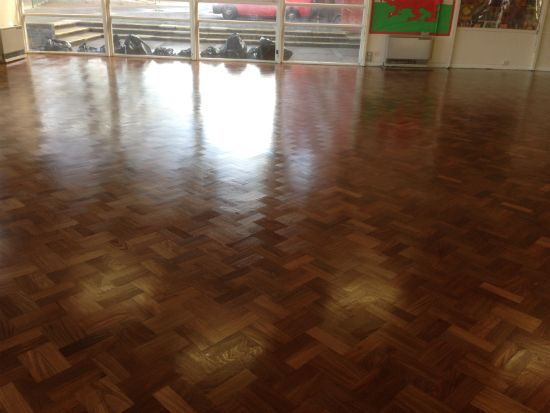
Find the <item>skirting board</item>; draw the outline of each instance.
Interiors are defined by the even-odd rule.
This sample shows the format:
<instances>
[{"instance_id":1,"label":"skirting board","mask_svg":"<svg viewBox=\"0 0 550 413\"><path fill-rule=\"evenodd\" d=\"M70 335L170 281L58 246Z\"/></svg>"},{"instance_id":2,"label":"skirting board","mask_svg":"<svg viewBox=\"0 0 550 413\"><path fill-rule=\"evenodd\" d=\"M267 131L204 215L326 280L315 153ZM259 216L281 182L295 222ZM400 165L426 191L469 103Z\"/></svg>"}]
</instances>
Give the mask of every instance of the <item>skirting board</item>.
<instances>
[{"instance_id":1,"label":"skirting board","mask_svg":"<svg viewBox=\"0 0 550 413\"><path fill-rule=\"evenodd\" d=\"M514 66L492 65L485 65L463 64L451 64L450 68L465 69L483 69L506 70L531 70L531 67L527 66Z\"/></svg>"},{"instance_id":2,"label":"skirting board","mask_svg":"<svg viewBox=\"0 0 550 413\"><path fill-rule=\"evenodd\" d=\"M437 68L474 69L481 69L504 70L525 70L529 71L533 70L529 67L521 66L511 66L489 65L475 65L457 64L453 64L449 67L447 64L441 63L436 64L429 64L423 67L433 68ZM368 62L367 65L369 67L382 67L385 65L381 62ZM550 71L550 68L537 68L536 71ZM403 65L402 67L407 67Z\"/></svg>"},{"instance_id":3,"label":"skirting board","mask_svg":"<svg viewBox=\"0 0 550 413\"><path fill-rule=\"evenodd\" d=\"M419 65L423 67L440 68L447 68L448 66L447 64L443 63L430 63L423 65ZM366 66L371 67L380 67L385 66L383 62L367 62ZM393 64L391 65L385 65L388 66L396 66ZM400 66L406 67L406 65L402 65ZM410 65L413 66L415 65Z\"/></svg>"}]
</instances>

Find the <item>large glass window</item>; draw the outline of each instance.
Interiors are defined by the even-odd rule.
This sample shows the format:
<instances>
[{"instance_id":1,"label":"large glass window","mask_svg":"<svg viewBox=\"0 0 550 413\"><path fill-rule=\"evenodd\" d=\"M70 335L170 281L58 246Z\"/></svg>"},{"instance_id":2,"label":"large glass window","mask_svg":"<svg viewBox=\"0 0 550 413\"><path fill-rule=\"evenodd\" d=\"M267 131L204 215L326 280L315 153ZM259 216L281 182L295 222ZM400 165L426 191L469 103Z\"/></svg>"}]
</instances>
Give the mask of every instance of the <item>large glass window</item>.
<instances>
[{"instance_id":1,"label":"large glass window","mask_svg":"<svg viewBox=\"0 0 550 413\"><path fill-rule=\"evenodd\" d=\"M207 1L199 2L199 27L200 55L202 59L218 58L264 60L271 61L275 60L275 51L277 6L275 0L258 0L254 3L244 0L240 3L232 3L222 0L222 2L213 2Z\"/></svg>"},{"instance_id":2,"label":"large glass window","mask_svg":"<svg viewBox=\"0 0 550 413\"><path fill-rule=\"evenodd\" d=\"M232 22L232 24L223 23L201 22L199 31L200 45L200 55L202 59L215 58L266 60L275 60L275 26L270 24L266 25L245 25L240 22Z\"/></svg>"},{"instance_id":3,"label":"large glass window","mask_svg":"<svg viewBox=\"0 0 550 413\"><path fill-rule=\"evenodd\" d=\"M285 27L284 36L285 60L314 62L358 63L361 34L362 29L363 1L354 4L328 3L306 3L287 0L285 10Z\"/></svg>"},{"instance_id":4,"label":"large glass window","mask_svg":"<svg viewBox=\"0 0 550 413\"><path fill-rule=\"evenodd\" d=\"M91 17L45 16L38 16L30 15L26 17L26 26L29 51L84 53L105 53L104 30L101 18Z\"/></svg>"},{"instance_id":5,"label":"large glass window","mask_svg":"<svg viewBox=\"0 0 550 413\"><path fill-rule=\"evenodd\" d=\"M113 50L116 55L144 55L185 58L191 58L190 13L189 3L185 1L133 0L111 0L110 4L111 8L113 43Z\"/></svg>"},{"instance_id":6,"label":"large glass window","mask_svg":"<svg viewBox=\"0 0 550 413\"><path fill-rule=\"evenodd\" d=\"M361 27L356 27L346 28L342 27L334 28L323 26L291 25L285 27L285 60L289 60L309 62L330 62L357 63L360 44Z\"/></svg>"},{"instance_id":7,"label":"large glass window","mask_svg":"<svg viewBox=\"0 0 550 413\"><path fill-rule=\"evenodd\" d=\"M493 28L510 29L536 30L538 25L542 8L542 0L462 0L458 26L463 27Z\"/></svg>"},{"instance_id":8,"label":"large glass window","mask_svg":"<svg viewBox=\"0 0 550 413\"><path fill-rule=\"evenodd\" d=\"M363 22L364 0L286 0L283 6L277 0L198 0L196 10L192 10L189 1L169 0L111 0L105 3L101 0L22 0L24 4L29 49L35 51L98 53L108 53L111 44L114 54L184 58L257 60L264 61L285 61L357 63ZM104 29L113 40L105 43ZM102 15L105 5L110 18ZM103 28L106 20L110 22L110 26Z\"/></svg>"},{"instance_id":9,"label":"large glass window","mask_svg":"<svg viewBox=\"0 0 550 413\"><path fill-rule=\"evenodd\" d=\"M112 21L113 43L114 53L118 55L135 55L166 56L190 58L191 53L190 27L189 22L154 20L135 20L131 18L121 18L113 17Z\"/></svg>"},{"instance_id":10,"label":"large glass window","mask_svg":"<svg viewBox=\"0 0 550 413\"><path fill-rule=\"evenodd\" d=\"M101 0L22 0L23 10L24 10L28 49L32 51L105 54L106 50L104 39L104 31Z\"/></svg>"}]
</instances>

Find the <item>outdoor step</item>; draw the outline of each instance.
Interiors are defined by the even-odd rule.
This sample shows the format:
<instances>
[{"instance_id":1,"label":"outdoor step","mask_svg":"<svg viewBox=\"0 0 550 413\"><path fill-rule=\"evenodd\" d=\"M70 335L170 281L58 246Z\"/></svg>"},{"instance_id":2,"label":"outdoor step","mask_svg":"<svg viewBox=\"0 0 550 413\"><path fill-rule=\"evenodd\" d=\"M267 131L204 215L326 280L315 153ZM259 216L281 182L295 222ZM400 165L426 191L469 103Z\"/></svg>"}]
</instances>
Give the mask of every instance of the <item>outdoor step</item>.
<instances>
[{"instance_id":1,"label":"outdoor step","mask_svg":"<svg viewBox=\"0 0 550 413\"><path fill-rule=\"evenodd\" d=\"M56 27L55 33L56 37L73 35L75 34L84 33L88 32L88 28L84 27L75 27L77 26L69 28L65 28L62 30L57 30L57 28Z\"/></svg>"},{"instance_id":2,"label":"outdoor step","mask_svg":"<svg viewBox=\"0 0 550 413\"><path fill-rule=\"evenodd\" d=\"M132 34L142 37L144 36L164 38L166 37L175 38L189 38L190 34L191 33L183 31L179 32L171 31L166 32L154 31L140 31L120 29L114 29L114 34L121 36ZM299 38L304 40L313 39L318 41L323 40L340 40L345 41L351 39L359 39L359 36L333 36L332 34L324 33L312 33L297 31L295 32L287 32L286 38ZM245 39L253 37L274 37L276 32L238 31L240 36ZM212 37L227 38L232 32L223 32L207 30L200 31L200 38Z\"/></svg>"},{"instance_id":3,"label":"outdoor step","mask_svg":"<svg viewBox=\"0 0 550 413\"><path fill-rule=\"evenodd\" d=\"M350 38L345 37L341 38L337 38L330 36L305 36L299 33L288 33L285 38L285 42L290 40L303 41L314 41L318 42L327 41L337 41L342 42L360 40L352 37ZM261 37L265 37L269 38L274 39L275 35L273 34L269 35L265 34L253 34L239 33L240 37L245 40L249 39L253 39ZM207 32L205 33L201 33L200 39L209 38L227 39L228 36L225 34Z\"/></svg>"},{"instance_id":4,"label":"outdoor step","mask_svg":"<svg viewBox=\"0 0 550 413\"><path fill-rule=\"evenodd\" d=\"M62 37L63 38L57 37L57 39L66 41L70 42L72 46L79 45L83 43L102 38L103 36L102 34L96 33L86 33L86 34L70 36Z\"/></svg>"},{"instance_id":5,"label":"outdoor step","mask_svg":"<svg viewBox=\"0 0 550 413\"><path fill-rule=\"evenodd\" d=\"M55 30L65 28L80 26L81 21L75 20L63 20L52 23L55 29Z\"/></svg>"},{"instance_id":6,"label":"outdoor step","mask_svg":"<svg viewBox=\"0 0 550 413\"><path fill-rule=\"evenodd\" d=\"M244 34L265 35L274 35L276 29L269 30L253 28L216 28L206 27L200 29L200 33L216 33L226 35L234 33ZM315 37L322 36L336 38L345 38L348 36L343 32L330 32L324 31L315 32L300 30L288 30L287 28L286 34L299 34L302 36L306 36ZM134 30L135 33L140 33L144 31ZM117 30L126 30L124 29L114 28ZM184 32L188 30L180 30ZM127 31L132 33L132 30Z\"/></svg>"},{"instance_id":7,"label":"outdoor step","mask_svg":"<svg viewBox=\"0 0 550 413\"><path fill-rule=\"evenodd\" d=\"M296 32L287 32L286 37L287 40L292 39L304 41L337 41L344 42L352 40L360 41L358 36L336 36L326 33L311 33L298 31ZM132 34L142 37L164 39L168 39L189 38L190 32L170 32L148 31L147 32L132 30L114 29L114 33L122 37ZM238 31L239 35L245 40L262 37L275 38L275 32L242 31ZM224 32L207 30L202 30L200 34L201 39L208 38L216 38L224 41L233 31Z\"/></svg>"},{"instance_id":8,"label":"outdoor step","mask_svg":"<svg viewBox=\"0 0 550 413\"><path fill-rule=\"evenodd\" d=\"M325 42L338 43L342 43L359 44L359 38L335 38L328 36L319 36L315 37L307 36L302 36L299 34L288 34L285 39L285 43L288 43L289 41L300 42L313 42L320 43ZM227 38L227 36L222 34L208 33L204 33L201 37L201 41L204 41L206 39L214 39L224 42ZM246 41L252 40L256 40L263 36L254 35L249 35L240 33L241 38ZM270 36L264 36L262 37L266 37L274 40L274 35Z\"/></svg>"},{"instance_id":9,"label":"outdoor step","mask_svg":"<svg viewBox=\"0 0 550 413\"><path fill-rule=\"evenodd\" d=\"M318 47L349 48L358 47L360 43L358 39L336 40L328 38L323 39L309 38L304 39L291 37L286 38L285 45L289 46ZM172 42L176 43L183 42L190 42L190 36L165 36L143 35L139 38L146 42L154 41L168 43ZM206 36L201 38L201 44L218 45L223 45L228 37L222 36ZM255 36L251 37L241 36L248 45L255 45L259 44L260 36Z\"/></svg>"},{"instance_id":10,"label":"outdoor step","mask_svg":"<svg viewBox=\"0 0 550 413\"><path fill-rule=\"evenodd\" d=\"M359 39L341 40L335 41L329 38L319 39L313 39L309 38L303 39L299 38L287 37L285 45L301 46L308 47L340 47L351 48L359 46ZM143 35L139 37L144 41L176 42L190 41L189 36L165 36ZM223 45L228 37L223 36L206 36L201 38L201 43L207 44ZM257 45L259 42L259 36L249 37L241 36L248 45Z\"/></svg>"},{"instance_id":11,"label":"outdoor step","mask_svg":"<svg viewBox=\"0 0 550 413\"><path fill-rule=\"evenodd\" d=\"M113 32L123 38L130 34L138 35L143 41L171 42L190 42L190 32L188 27L175 24L168 25L131 23L114 24ZM342 32L314 32L302 30L291 30L287 28L285 46L312 47L351 48L358 47L360 40L358 35L349 36ZM224 44L229 34L237 32L249 46L257 46L261 36L274 39L275 35L274 30L264 30L256 28L242 28L224 27L218 28L207 27L200 30L201 42L205 44L218 45ZM101 23L87 22L78 22L74 29L68 29L64 31L57 31L57 38L69 41L76 45L103 37L103 29ZM73 22L63 21L64 24Z\"/></svg>"},{"instance_id":12,"label":"outdoor step","mask_svg":"<svg viewBox=\"0 0 550 413\"><path fill-rule=\"evenodd\" d=\"M294 41L290 40L285 42L285 47L289 48L294 47L308 47L331 48L355 48L359 47L359 43L355 42L350 42L346 43L340 42L320 42L310 41L306 42L300 41ZM149 37L145 36L140 38L147 43L153 41L162 42L170 46L170 43L179 43L183 41L189 42L191 39L177 38L167 38ZM202 49L209 45L213 45L218 47L224 44L225 39L205 38L201 39ZM259 38L251 40L245 40L248 47L254 47L259 45Z\"/></svg>"},{"instance_id":13,"label":"outdoor step","mask_svg":"<svg viewBox=\"0 0 550 413\"><path fill-rule=\"evenodd\" d=\"M312 42L290 41L285 41L285 47L288 48L293 46L300 47L308 47L331 48L358 48L360 43L353 43L331 42L316 42L310 41Z\"/></svg>"},{"instance_id":14,"label":"outdoor step","mask_svg":"<svg viewBox=\"0 0 550 413\"><path fill-rule=\"evenodd\" d=\"M189 26L166 24L153 24L131 23L118 23L113 25L113 30L118 33L130 34L130 33L138 35L141 33L146 34L153 32L161 34L165 34L165 32L190 32ZM211 32L228 33L230 34L236 32L241 33L253 33L261 35L269 32L274 33L275 29L266 29L239 27L207 27L201 29L201 33L206 31ZM316 36L320 35L347 38L346 33L339 31L322 31L316 32L309 30L292 30L291 33L295 33L299 32L305 36ZM102 26L100 23L96 24L93 22L81 22L81 24L91 28L98 28L102 31ZM287 27L287 33L290 31Z\"/></svg>"},{"instance_id":15,"label":"outdoor step","mask_svg":"<svg viewBox=\"0 0 550 413\"><path fill-rule=\"evenodd\" d=\"M113 27L113 34L126 35L132 34L140 36L145 35L174 36L189 36L190 31L186 30L159 30L139 29L123 28L119 28Z\"/></svg>"}]
</instances>

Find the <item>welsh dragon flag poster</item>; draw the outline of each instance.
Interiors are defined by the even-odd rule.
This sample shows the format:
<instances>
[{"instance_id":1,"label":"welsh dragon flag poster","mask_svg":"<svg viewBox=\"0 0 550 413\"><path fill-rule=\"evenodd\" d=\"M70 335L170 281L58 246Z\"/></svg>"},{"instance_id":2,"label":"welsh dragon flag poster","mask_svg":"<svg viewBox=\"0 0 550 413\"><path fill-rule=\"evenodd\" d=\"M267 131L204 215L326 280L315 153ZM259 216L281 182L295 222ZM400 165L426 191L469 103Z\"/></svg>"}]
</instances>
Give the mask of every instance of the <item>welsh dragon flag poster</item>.
<instances>
[{"instance_id":1,"label":"welsh dragon flag poster","mask_svg":"<svg viewBox=\"0 0 550 413\"><path fill-rule=\"evenodd\" d=\"M454 8L454 0L374 0L371 13L371 33L400 34L409 34L426 33L443 36L449 35L451 27Z\"/></svg>"}]
</instances>

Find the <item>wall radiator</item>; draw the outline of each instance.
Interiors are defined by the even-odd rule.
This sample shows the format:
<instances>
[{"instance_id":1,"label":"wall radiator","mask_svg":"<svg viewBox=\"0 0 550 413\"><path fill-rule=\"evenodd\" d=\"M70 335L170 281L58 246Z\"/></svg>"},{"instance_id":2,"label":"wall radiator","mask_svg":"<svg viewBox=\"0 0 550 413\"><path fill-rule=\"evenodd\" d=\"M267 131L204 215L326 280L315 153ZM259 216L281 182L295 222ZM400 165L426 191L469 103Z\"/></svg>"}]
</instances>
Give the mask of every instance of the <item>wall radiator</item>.
<instances>
[{"instance_id":1,"label":"wall radiator","mask_svg":"<svg viewBox=\"0 0 550 413\"><path fill-rule=\"evenodd\" d=\"M21 26L14 27L8 27L4 28L0 27L0 62L10 62L19 59L24 58L25 54L24 45L23 31Z\"/></svg>"},{"instance_id":2,"label":"wall radiator","mask_svg":"<svg viewBox=\"0 0 550 413\"><path fill-rule=\"evenodd\" d=\"M432 52L433 40L431 36L415 36L389 35L387 37L386 46L385 65L389 66L396 65L426 65L431 57Z\"/></svg>"}]
</instances>

